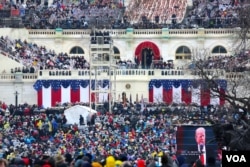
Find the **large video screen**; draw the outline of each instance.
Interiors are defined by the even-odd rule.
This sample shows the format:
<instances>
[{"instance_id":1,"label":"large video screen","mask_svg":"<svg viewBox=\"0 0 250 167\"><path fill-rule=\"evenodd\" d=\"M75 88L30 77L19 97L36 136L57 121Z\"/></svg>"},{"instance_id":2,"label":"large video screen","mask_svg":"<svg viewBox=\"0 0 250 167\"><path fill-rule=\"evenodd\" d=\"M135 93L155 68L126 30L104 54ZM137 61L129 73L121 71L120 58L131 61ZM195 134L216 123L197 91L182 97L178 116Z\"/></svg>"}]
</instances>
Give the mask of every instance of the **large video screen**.
<instances>
[{"instance_id":1,"label":"large video screen","mask_svg":"<svg viewBox=\"0 0 250 167\"><path fill-rule=\"evenodd\" d=\"M192 164L198 160L204 164L205 166L208 162L215 161L218 157L218 146L216 142L214 140L214 134L211 126L179 126L177 130L176 138L177 142L177 154L179 155L183 155L185 158L185 163L190 164Z\"/></svg>"}]
</instances>

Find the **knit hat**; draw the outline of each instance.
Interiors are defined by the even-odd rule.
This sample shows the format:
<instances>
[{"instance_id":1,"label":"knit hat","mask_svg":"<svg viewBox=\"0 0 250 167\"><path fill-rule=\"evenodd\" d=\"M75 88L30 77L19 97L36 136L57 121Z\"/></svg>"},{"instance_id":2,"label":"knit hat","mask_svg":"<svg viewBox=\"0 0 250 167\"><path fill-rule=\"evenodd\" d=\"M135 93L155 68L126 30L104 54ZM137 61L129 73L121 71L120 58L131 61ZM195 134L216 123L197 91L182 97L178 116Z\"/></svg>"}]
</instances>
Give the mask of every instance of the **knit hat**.
<instances>
[{"instance_id":1,"label":"knit hat","mask_svg":"<svg viewBox=\"0 0 250 167\"><path fill-rule=\"evenodd\" d=\"M123 162L120 160L116 160L115 163L116 167L121 167Z\"/></svg>"},{"instance_id":2,"label":"knit hat","mask_svg":"<svg viewBox=\"0 0 250 167\"><path fill-rule=\"evenodd\" d=\"M84 161L81 159L77 159L75 163L74 162L74 167L82 167L82 165Z\"/></svg>"},{"instance_id":3,"label":"knit hat","mask_svg":"<svg viewBox=\"0 0 250 167\"><path fill-rule=\"evenodd\" d=\"M92 167L102 167L102 165L98 162L92 162Z\"/></svg>"},{"instance_id":4,"label":"knit hat","mask_svg":"<svg viewBox=\"0 0 250 167\"><path fill-rule=\"evenodd\" d=\"M115 167L115 158L112 156L108 156L106 159L106 163L105 167Z\"/></svg>"},{"instance_id":5,"label":"knit hat","mask_svg":"<svg viewBox=\"0 0 250 167\"><path fill-rule=\"evenodd\" d=\"M126 155L124 154L120 154L119 156L119 160L123 161L127 161L128 159Z\"/></svg>"},{"instance_id":6,"label":"knit hat","mask_svg":"<svg viewBox=\"0 0 250 167\"><path fill-rule=\"evenodd\" d=\"M90 153L86 153L85 156L89 158L89 161L91 164L93 157Z\"/></svg>"},{"instance_id":7,"label":"knit hat","mask_svg":"<svg viewBox=\"0 0 250 167\"><path fill-rule=\"evenodd\" d=\"M86 161L84 161L82 165L82 167L92 167L90 163Z\"/></svg>"},{"instance_id":8,"label":"knit hat","mask_svg":"<svg viewBox=\"0 0 250 167\"><path fill-rule=\"evenodd\" d=\"M42 165L42 167L52 167L52 165L48 162L44 162Z\"/></svg>"},{"instance_id":9,"label":"knit hat","mask_svg":"<svg viewBox=\"0 0 250 167\"><path fill-rule=\"evenodd\" d=\"M144 160L140 159L137 161L137 167L146 167L146 164Z\"/></svg>"},{"instance_id":10,"label":"knit hat","mask_svg":"<svg viewBox=\"0 0 250 167\"><path fill-rule=\"evenodd\" d=\"M71 154L67 153L65 155L65 160L67 163L71 163L73 159Z\"/></svg>"}]
</instances>

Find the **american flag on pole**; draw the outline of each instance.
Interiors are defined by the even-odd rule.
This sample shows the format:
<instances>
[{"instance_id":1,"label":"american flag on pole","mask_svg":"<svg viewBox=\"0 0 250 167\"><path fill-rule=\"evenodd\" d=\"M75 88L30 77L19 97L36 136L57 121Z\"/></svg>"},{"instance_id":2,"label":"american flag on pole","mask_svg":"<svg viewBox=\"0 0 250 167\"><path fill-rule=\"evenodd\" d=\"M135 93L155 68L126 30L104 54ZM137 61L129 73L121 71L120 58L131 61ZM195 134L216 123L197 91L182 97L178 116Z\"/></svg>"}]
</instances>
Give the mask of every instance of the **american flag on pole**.
<instances>
[{"instance_id":1,"label":"american flag on pole","mask_svg":"<svg viewBox=\"0 0 250 167\"><path fill-rule=\"evenodd\" d=\"M220 94L219 95L215 95L215 93L210 90L207 84L204 80L151 80L149 83L149 102L157 103L158 102L164 102L168 104L176 103L178 104L182 103L189 104L194 103L200 106L215 105L224 105L225 101L224 96L227 86L227 84L226 80L218 80L216 81L217 85L220 90Z\"/></svg>"},{"instance_id":2,"label":"american flag on pole","mask_svg":"<svg viewBox=\"0 0 250 167\"><path fill-rule=\"evenodd\" d=\"M99 99L95 99L95 94L90 94L90 81L88 80L37 80L33 86L34 88L37 92L37 106L46 108L55 106L58 103L71 103L82 102L86 103L90 102L90 98L92 102L96 100L100 101L98 102L104 101L108 99L108 93L99 93L98 98ZM102 82L97 84L93 81L92 82L92 90L96 89L95 88L95 85L98 85L99 90L100 89L107 89L109 86L109 81L107 80L103 80Z\"/></svg>"}]
</instances>

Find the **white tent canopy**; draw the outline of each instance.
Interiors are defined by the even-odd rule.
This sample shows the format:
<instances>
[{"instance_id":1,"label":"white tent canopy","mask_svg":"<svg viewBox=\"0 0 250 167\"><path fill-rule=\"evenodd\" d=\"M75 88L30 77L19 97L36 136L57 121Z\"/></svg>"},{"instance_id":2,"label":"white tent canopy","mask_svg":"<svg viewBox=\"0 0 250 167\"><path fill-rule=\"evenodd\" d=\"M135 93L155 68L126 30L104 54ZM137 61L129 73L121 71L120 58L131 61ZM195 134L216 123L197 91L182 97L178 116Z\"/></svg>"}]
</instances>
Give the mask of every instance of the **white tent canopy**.
<instances>
[{"instance_id":1,"label":"white tent canopy","mask_svg":"<svg viewBox=\"0 0 250 167\"><path fill-rule=\"evenodd\" d=\"M81 115L82 115L84 119L84 123L87 124L88 117L93 115L94 114L98 112L88 107L79 105L75 105L77 106L73 106L69 108L64 111L64 114L67 120L67 124L75 124L75 123L79 125L80 114Z\"/></svg>"}]
</instances>

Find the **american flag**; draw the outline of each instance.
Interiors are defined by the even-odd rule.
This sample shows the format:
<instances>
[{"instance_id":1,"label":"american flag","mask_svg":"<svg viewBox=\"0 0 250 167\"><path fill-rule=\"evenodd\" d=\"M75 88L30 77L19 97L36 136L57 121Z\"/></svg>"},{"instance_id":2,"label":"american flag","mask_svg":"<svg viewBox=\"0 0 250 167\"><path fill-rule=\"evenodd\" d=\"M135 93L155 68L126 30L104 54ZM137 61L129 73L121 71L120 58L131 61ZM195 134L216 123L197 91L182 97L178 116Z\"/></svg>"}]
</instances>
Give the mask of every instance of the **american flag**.
<instances>
[{"instance_id":1,"label":"american flag","mask_svg":"<svg viewBox=\"0 0 250 167\"><path fill-rule=\"evenodd\" d=\"M220 90L220 95L215 96L215 93L210 90L207 84L204 80L151 80L149 83L149 102L159 103L160 102L164 102L168 104L176 103L179 104L181 103L188 104L194 103L200 106L215 105L222 105L226 102L223 96L225 93L227 87L227 83L226 80L217 80L216 83Z\"/></svg>"},{"instance_id":2,"label":"american flag","mask_svg":"<svg viewBox=\"0 0 250 167\"><path fill-rule=\"evenodd\" d=\"M44 108L56 106L57 103L71 103L82 102L86 103L90 102L90 98L92 102L96 100L101 101L99 102L105 101L109 98L107 93L99 93L98 95L98 99L95 99L95 95L93 92L90 96L90 81L88 80L37 80L35 84L33 86L34 88L37 92L37 103L39 107L44 107ZM92 84L92 90L93 90L98 86L99 89L108 89L109 85L109 81L107 80L103 80L98 83L95 83L95 81L91 82Z\"/></svg>"}]
</instances>

